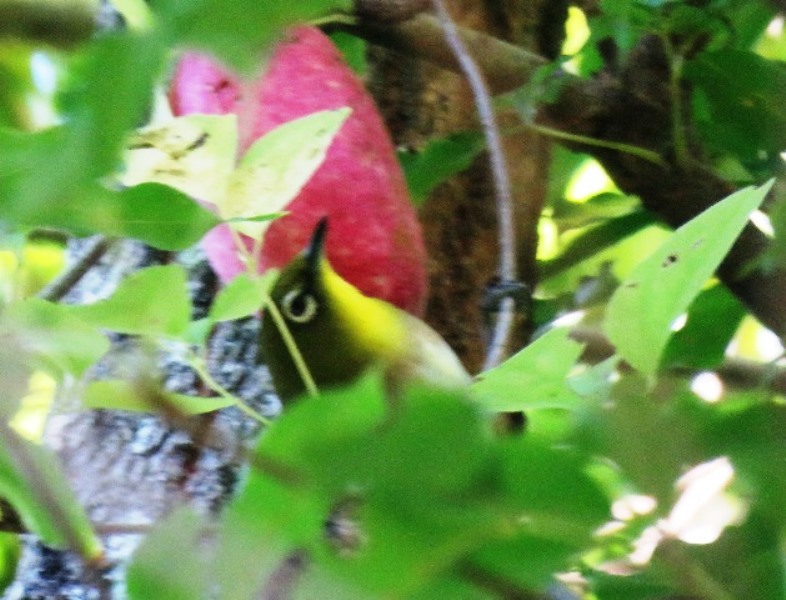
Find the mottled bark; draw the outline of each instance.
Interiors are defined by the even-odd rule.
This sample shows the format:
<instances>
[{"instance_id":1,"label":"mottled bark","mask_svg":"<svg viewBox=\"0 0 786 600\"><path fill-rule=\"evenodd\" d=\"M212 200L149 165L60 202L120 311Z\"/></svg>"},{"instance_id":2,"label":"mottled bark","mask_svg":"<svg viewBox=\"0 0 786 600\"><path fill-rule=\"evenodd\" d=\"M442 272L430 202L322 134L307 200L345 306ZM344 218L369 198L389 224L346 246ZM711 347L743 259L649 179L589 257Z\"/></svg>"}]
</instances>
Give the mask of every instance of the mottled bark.
<instances>
[{"instance_id":1,"label":"mottled bark","mask_svg":"<svg viewBox=\"0 0 786 600\"><path fill-rule=\"evenodd\" d=\"M175 425L157 416L102 410L83 411L59 398L45 432L45 442L56 451L75 492L98 530L106 532L102 537L109 563L105 569L88 568L74 554L48 549L32 538L27 541L16 582L6 591L5 600L43 600L83 598L114 600L124 598L123 574L129 558L143 536L143 532L175 508L188 503L203 514L215 514L233 494L248 445L257 437L258 425L233 408L185 420ZM196 317L204 316L216 290L216 280L198 250L174 256L151 250L135 242L122 242L115 245L63 300L74 303L92 302L110 294L121 279L139 268L168 261L180 262L187 268ZM279 410L264 367L258 364L258 319L248 319L218 327L210 343L211 373L223 385L263 413L271 414ZM179 355L162 352L152 359L133 337L115 335L111 352L94 368L93 377L130 376L139 366L155 365L167 390L197 395L206 394L205 388ZM77 244L77 257L85 244Z\"/></svg>"}]
</instances>

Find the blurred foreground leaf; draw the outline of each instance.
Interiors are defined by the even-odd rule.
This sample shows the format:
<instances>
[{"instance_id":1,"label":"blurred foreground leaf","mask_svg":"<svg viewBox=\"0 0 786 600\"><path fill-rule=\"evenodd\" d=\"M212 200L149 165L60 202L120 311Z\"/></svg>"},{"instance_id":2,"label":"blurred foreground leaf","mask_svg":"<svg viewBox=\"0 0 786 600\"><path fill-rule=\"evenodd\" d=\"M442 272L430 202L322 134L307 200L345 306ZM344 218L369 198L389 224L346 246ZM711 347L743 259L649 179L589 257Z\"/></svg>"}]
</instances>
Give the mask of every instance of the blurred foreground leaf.
<instances>
[{"instance_id":1,"label":"blurred foreground leaf","mask_svg":"<svg viewBox=\"0 0 786 600\"><path fill-rule=\"evenodd\" d=\"M582 352L583 346L569 338L569 330L564 328L554 328L497 367L477 376L472 388L478 395L483 406L494 412L509 412L542 408L571 408L575 406L578 399L566 382L568 375Z\"/></svg>"},{"instance_id":2,"label":"blurred foreground leaf","mask_svg":"<svg viewBox=\"0 0 786 600\"><path fill-rule=\"evenodd\" d=\"M146 537L135 553L127 575L127 593L132 600L192 600L205 597L210 569L207 548L204 542L206 523L196 515L190 507L181 507L157 524L153 531ZM177 556L177 566L173 569L172 556Z\"/></svg>"},{"instance_id":3,"label":"blurred foreground leaf","mask_svg":"<svg viewBox=\"0 0 786 600\"><path fill-rule=\"evenodd\" d=\"M67 374L79 377L109 349L109 343L106 337L71 314L69 308L34 298L9 305L0 318L0 336L12 339L16 347L32 365L45 370L58 379Z\"/></svg>"},{"instance_id":4,"label":"blurred foreground leaf","mask_svg":"<svg viewBox=\"0 0 786 600\"><path fill-rule=\"evenodd\" d=\"M94 562L101 560L103 551L87 517L71 489L56 457L46 449L23 439L3 421L0 421L0 495L6 498L21 516L26 526L47 544L59 548L69 548L77 552L86 560Z\"/></svg>"},{"instance_id":5,"label":"blurred foreground leaf","mask_svg":"<svg viewBox=\"0 0 786 600\"><path fill-rule=\"evenodd\" d=\"M377 378L364 378L352 387L298 402L273 424L257 448L247 486L228 509L221 572L231 573L236 557L232 539L243 537L243 552L263 554L273 531L278 547L308 551L315 566L368 593L414 597L449 574L459 565L474 564L478 569L511 570L516 560L521 566L517 581L525 588L544 588L554 571L569 567L577 552L608 513L607 501L583 471L585 458L565 450L558 450L536 437L510 440L493 437L485 416L464 397L429 389L414 390L393 410L386 403ZM324 523L341 519L353 523L357 531L346 553L338 549L344 541L329 538Z\"/></svg>"}]
</instances>

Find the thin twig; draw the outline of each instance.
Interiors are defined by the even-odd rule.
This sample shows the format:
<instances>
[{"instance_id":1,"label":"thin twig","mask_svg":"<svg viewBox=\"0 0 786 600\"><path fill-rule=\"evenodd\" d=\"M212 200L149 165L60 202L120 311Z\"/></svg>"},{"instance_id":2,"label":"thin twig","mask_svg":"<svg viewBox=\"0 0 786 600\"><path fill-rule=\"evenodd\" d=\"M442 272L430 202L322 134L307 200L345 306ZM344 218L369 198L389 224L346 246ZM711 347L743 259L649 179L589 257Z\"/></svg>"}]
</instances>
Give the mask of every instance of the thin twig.
<instances>
[{"instance_id":1,"label":"thin twig","mask_svg":"<svg viewBox=\"0 0 786 600\"><path fill-rule=\"evenodd\" d=\"M294 590L301 577L306 570L310 561L308 552L304 549L299 549L294 551L284 558L270 576L267 581L259 596L260 600L287 600L294 597Z\"/></svg>"},{"instance_id":2,"label":"thin twig","mask_svg":"<svg viewBox=\"0 0 786 600\"><path fill-rule=\"evenodd\" d=\"M531 130L550 138L562 140L567 142L615 150L638 157L651 163L661 167L667 168L668 164L660 155L653 151L638 146L575 134L554 128L531 123L524 123L521 128L527 130ZM509 135L517 133L520 128L516 127L506 132Z\"/></svg>"},{"instance_id":3,"label":"thin twig","mask_svg":"<svg viewBox=\"0 0 786 600\"><path fill-rule=\"evenodd\" d=\"M442 25L447 44L451 47L472 91L481 124L487 143L496 201L499 235L499 276L502 281L513 281L517 280L516 259L516 247L511 184L490 95L484 78L477 65L468 52L456 26L442 0L432 0ZM507 355L515 321L515 301L511 298L505 298L500 304L497 319L488 348L483 370L487 370L499 364Z\"/></svg>"},{"instance_id":4,"label":"thin twig","mask_svg":"<svg viewBox=\"0 0 786 600\"><path fill-rule=\"evenodd\" d=\"M219 396L233 402L234 406L259 423L266 426L270 424L270 420L259 413L250 406L241 398L231 393L214 378L207 368L202 359L194 354L190 354L188 358L189 365L209 388L219 394Z\"/></svg>"},{"instance_id":5,"label":"thin twig","mask_svg":"<svg viewBox=\"0 0 786 600\"><path fill-rule=\"evenodd\" d=\"M115 238L110 238L100 235L91 240L88 250L83 254L79 260L72 265L59 277L40 292L39 298L53 302L57 302L62 299L102 257L116 242Z\"/></svg>"}]
</instances>

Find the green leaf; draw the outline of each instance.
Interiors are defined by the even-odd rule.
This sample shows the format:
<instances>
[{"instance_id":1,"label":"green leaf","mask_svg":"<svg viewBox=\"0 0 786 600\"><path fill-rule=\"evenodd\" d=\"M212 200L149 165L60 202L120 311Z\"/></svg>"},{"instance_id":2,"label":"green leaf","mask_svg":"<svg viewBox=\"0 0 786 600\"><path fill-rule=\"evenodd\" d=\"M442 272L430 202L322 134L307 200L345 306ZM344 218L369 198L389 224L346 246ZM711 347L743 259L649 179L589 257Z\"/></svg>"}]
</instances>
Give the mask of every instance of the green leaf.
<instances>
[{"instance_id":1,"label":"green leaf","mask_svg":"<svg viewBox=\"0 0 786 600\"><path fill-rule=\"evenodd\" d=\"M219 220L215 215L181 192L167 186L156 183L145 183L126 189L106 198L107 206L102 208L110 212L108 219L103 223L93 222L89 223L92 230L115 236L135 238L159 249L173 251L186 249L200 240L210 229L219 224Z\"/></svg>"},{"instance_id":2,"label":"green leaf","mask_svg":"<svg viewBox=\"0 0 786 600\"><path fill-rule=\"evenodd\" d=\"M543 586L545 565L560 571L570 567L574 553L608 514L608 504L596 485L583 473L584 463L580 454L554 450L542 440L511 440L489 436L486 417L462 396L429 389L413 389L393 408L385 401L378 378L366 377L350 387L303 400L291 406L269 429L254 455L247 486L228 509L224 541L219 556L231 564L220 569L228 574L232 564L245 559L227 553L264 554L272 539L275 548L303 549L312 557L313 565L338 581L366 591L361 597L378 594L400 597L422 597L485 548L505 547L503 542L525 538L535 560L539 546L544 552L532 580ZM339 516L357 526L358 535L347 559L326 536L325 523ZM523 543L506 549L507 562Z\"/></svg>"},{"instance_id":3,"label":"green leaf","mask_svg":"<svg viewBox=\"0 0 786 600\"><path fill-rule=\"evenodd\" d=\"M4 422L0 420L0 494L9 501L22 518L26 526L47 544L60 548L69 548L77 552L88 561L98 561L102 555L101 544L92 530L90 522L69 486L58 460L52 453L43 447L24 440Z\"/></svg>"},{"instance_id":4,"label":"green leaf","mask_svg":"<svg viewBox=\"0 0 786 600\"><path fill-rule=\"evenodd\" d=\"M102 36L85 45L75 60L73 70L61 99L63 125L35 133L8 131L0 133L3 155L0 159L0 205L6 219L25 224L42 224L45 215L59 216L57 211L90 213L84 206L94 194L95 181L116 169L126 132L139 123L149 105L154 80L158 73L164 50L154 38L125 33Z\"/></svg>"},{"instance_id":5,"label":"green leaf","mask_svg":"<svg viewBox=\"0 0 786 600\"><path fill-rule=\"evenodd\" d=\"M338 48L345 63L362 79L368 71L367 54L367 42L360 37L338 30L329 32L329 36L334 45Z\"/></svg>"},{"instance_id":6,"label":"green leaf","mask_svg":"<svg viewBox=\"0 0 786 600\"><path fill-rule=\"evenodd\" d=\"M599 363L581 372L570 377L567 383L574 392L583 398L590 399L596 402L600 402L606 399L609 395L613 386L613 380L616 373L620 360L619 355L614 355Z\"/></svg>"},{"instance_id":7,"label":"green leaf","mask_svg":"<svg viewBox=\"0 0 786 600\"><path fill-rule=\"evenodd\" d=\"M235 223L250 222L250 223L271 221L282 217L288 214L288 211L280 211L254 216L244 217L240 217L224 219L224 222L232 224Z\"/></svg>"},{"instance_id":8,"label":"green leaf","mask_svg":"<svg viewBox=\"0 0 786 600\"><path fill-rule=\"evenodd\" d=\"M211 572L208 548L203 542L208 525L197 515L191 507L184 506L177 509L156 525L155 529L147 535L135 553L126 577L128 595L133 600L192 600L205 597L210 583L208 577ZM177 557L176 568L173 568L173 557Z\"/></svg>"},{"instance_id":9,"label":"green leaf","mask_svg":"<svg viewBox=\"0 0 786 600\"><path fill-rule=\"evenodd\" d=\"M61 207L63 203L71 203L90 176L84 163L91 160L84 156L82 148L76 146L69 137L70 131L64 125L35 133L23 133L11 130L0 130L0 145L4 150L0 155L0 209L6 220L19 224L34 224L46 220L39 215L55 212L52 205Z\"/></svg>"},{"instance_id":10,"label":"green leaf","mask_svg":"<svg viewBox=\"0 0 786 600\"><path fill-rule=\"evenodd\" d=\"M109 350L109 342L105 336L70 313L70 308L35 298L12 304L6 308L0 321L0 337L8 337L34 366L45 370L54 376L61 378L67 374L79 377L102 356Z\"/></svg>"},{"instance_id":11,"label":"green leaf","mask_svg":"<svg viewBox=\"0 0 786 600\"><path fill-rule=\"evenodd\" d=\"M98 233L119 237L133 237L160 249L173 251L185 249L197 242L213 227L221 221L212 213L181 192L158 183L147 183L115 192L99 186L85 186L80 193L57 198L35 210L19 201L5 205L7 218L27 227L58 228L82 235Z\"/></svg>"},{"instance_id":12,"label":"green leaf","mask_svg":"<svg viewBox=\"0 0 786 600\"><path fill-rule=\"evenodd\" d=\"M214 322L234 320L251 315L259 311L278 273L271 271L260 277L256 277L243 273L235 278L218 293L210 309L209 318Z\"/></svg>"},{"instance_id":13,"label":"green leaf","mask_svg":"<svg viewBox=\"0 0 786 600\"><path fill-rule=\"evenodd\" d=\"M565 568L568 563L565 557L570 557L575 551L575 546L532 536L523 536L512 540L508 540L482 548L473 558L473 562L483 567L487 573L516 584L526 589L543 589L553 582L555 572Z\"/></svg>"},{"instance_id":14,"label":"green leaf","mask_svg":"<svg viewBox=\"0 0 786 600\"><path fill-rule=\"evenodd\" d=\"M264 51L281 36L283 29L289 26L307 22L337 11L351 12L353 7L350 0L300 0L296 3L282 2L259 2L255 0L235 0L229 3L222 0L155 0L152 7L159 15L162 25L169 35L173 45L195 47L211 51L227 61L233 66L249 71L258 66Z\"/></svg>"},{"instance_id":15,"label":"green leaf","mask_svg":"<svg viewBox=\"0 0 786 600\"><path fill-rule=\"evenodd\" d=\"M485 141L482 135L474 132L460 132L447 137L430 140L428 144L420 151L400 151L398 157L405 175L411 198L417 204L424 202L435 188L450 177L467 169L475 159L485 148Z\"/></svg>"},{"instance_id":16,"label":"green leaf","mask_svg":"<svg viewBox=\"0 0 786 600\"><path fill-rule=\"evenodd\" d=\"M663 389L650 390L647 382L641 374L633 372L622 376L614 385L609 395L598 396L591 402L583 403L579 429L575 440L584 451L600 456L611 462L640 493L651 494L666 507L673 500L675 480L684 472L686 465L694 464L713 456L702 454L694 439L697 422L676 411L676 407L696 401L689 391L679 394L674 385L664 384Z\"/></svg>"},{"instance_id":17,"label":"green leaf","mask_svg":"<svg viewBox=\"0 0 786 600\"><path fill-rule=\"evenodd\" d=\"M639 201L637 197L620 194L615 192L603 191L580 202L572 201L565 198L561 198L553 203L553 219L558 225L561 232L573 229L585 227L616 218L642 212L639 207Z\"/></svg>"},{"instance_id":18,"label":"green leaf","mask_svg":"<svg viewBox=\"0 0 786 600\"><path fill-rule=\"evenodd\" d=\"M552 408L561 408L570 409L576 406L577 398L566 383L568 375L582 351L583 345L571 340L567 329L555 328L536 340L512 357L497 367L478 375L472 387L482 405L492 411L509 412L533 409Z\"/></svg>"},{"instance_id":19,"label":"green leaf","mask_svg":"<svg viewBox=\"0 0 786 600\"><path fill-rule=\"evenodd\" d=\"M178 265L148 267L131 275L121 283L111 297L93 304L68 307L73 314L97 327L127 334L174 338L178 339L186 333L190 320L191 306L186 285L186 274L182 267Z\"/></svg>"},{"instance_id":20,"label":"green leaf","mask_svg":"<svg viewBox=\"0 0 786 600\"><path fill-rule=\"evenodd\" d=\"M204 346L210 334L215 323L212 319L206 317L198 320L191 321L188 326L182 337L183 341L190 345L197 346Z\"/></svg>"},{"instance_id":21,"label":"green leaf","mask_svg":"<svg viewBox=\"0 0 786 600\"><path fill-rule=\"evenodd\" d=\"M152 390L140 389L132 382L124 380L103 380L90 382L82 394L82 403L87 408L120 410L149 413L160 413L168 411L175 411L180 414L189 415L204 414L234 405L234 400L218 397L200 397L174 393L159 389Z\"/></svg>"},{"instance_id":22,"label":"green leaf","mask_svg":"<svg viewBox=\"0 0 786 600\"><path fill-rule=\"evenodd\" d=\"M673 597L678 591L678 584L672 584L662 572L655 569L648 569L641 573L635 573L629 576L610 575L596 570L589 579L590 589L595 593L597 598L605 600L622 600L666 598Z\"/></svg>"},{"instance_id":23,"label":"green leaf","mask_svg":"<svg viewBox=\"0 0 786 600\"><path fill-rule=\"evenodd\" d=\"M607 308L605 331L621 356L631 365L646 374L653 375L657 369L665 346L672 333L671 326L675 319L685 311L720 263L744 227L751 212L760 205L772 184L770 183L758 188L746 188L731 195L681 227L654 253L640 264L614 294Z\"/></svg>"},{"instance_id":24,"label":"green leaf","mask_svg":"<svg viewBox=\"0 0 786 600\"><path fill-rule=\"evenodd\" d=\"M608 519L610 511L609 501L598 485L586 473L588 456L565 446L555 448L534 436L525 436L514 439L508 439L501 442L504 458L501 477L507 500L520 508L521 530L512 540L530 538L541 539L578 549L588 542L596 528Z\"/></svg>"},{"instance_id":25,"label":"green leaf","mask_svg":"<svg viewBox=\"0 0 786 600\"><path fill-rule=\"evenodd\" d=\"M2 532L0 535L0 593L3 593L6 589L14 580L16 573L18 563L21 553L21 543L19 537L14 534ZM2 515L2 511L0 511L0 518Z\"/></svg>"},{"instance_id":26,"label":"green leaf","mask_svg":"<svg viewBox=\"0 0 786 600\"><path fill-rule=\"evenodd\" d=\"M60 99L60 104L67 117L70 144L81 160L80 170L86 170L84 181L89 181L111 172L117 165L127 132L143 122L151 102L153 85L163 66L163 60L166 50L156 35L121 32L96 37L77 58L69 74L68 83ZM138 68L143 63L145 68Z\"/></svg>"},{"instance_id":27,"label":"green leaf","mask_svg":"<svg viewBox=\"0 0 786 600\"><path fill-rule=\"evenodd\" d=\"M320 111L285 123L272 130L255 142L244 155L230 179L228 192L218 205L220 214L224 219L251 218L261 215L280 212L300 191L323 162L333 139L352 111L348 108ZM234 229L258 239L269 224L264 222L242 222L233 224Z\"/></svg>"}]
</instances>

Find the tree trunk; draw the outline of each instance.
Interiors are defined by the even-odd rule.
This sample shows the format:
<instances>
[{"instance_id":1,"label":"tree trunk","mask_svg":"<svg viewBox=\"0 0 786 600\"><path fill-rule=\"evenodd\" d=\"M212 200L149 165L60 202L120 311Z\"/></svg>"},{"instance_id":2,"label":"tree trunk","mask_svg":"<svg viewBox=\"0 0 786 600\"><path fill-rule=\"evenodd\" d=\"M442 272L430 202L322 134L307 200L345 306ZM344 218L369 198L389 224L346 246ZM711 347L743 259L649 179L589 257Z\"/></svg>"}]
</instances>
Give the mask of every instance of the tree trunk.
<instances>
[{"instance_id":1,"label":"tree trunk","mask_svg":"<svg viewBox=\"0 0 786 600\"><path fill-rule=\"evenodd\" d=\"M100 570L87 567L73 553L54 551L31 539L27 541L14 584L5 593L5 600L50 600L80 598L111 600L124 598L124 570L129 558L149 528L175 508L187 503L205 514L217 514L234 491L247 446L257 437L258 425L234 408L173 423L157 416L102 410L73 412L62 402L57 402L45 431L45 442L57 452L72 486L101 536L109 566ZM198 249L172 257L130 241L115 245L64 299L68 303L87 303L110 295L121 279L137 269L164 262L178 262L188 269L196 319L205 315L217 288L216 279ZM273 414L279 409L265 368L258 364L258 319L221 324L210 339L211 374L224 386L264 414ZM205 392L197 376L177 354L159 353L153 358L135 337L115 335L110 352L93 371L94 378L132 377L141 369L155 364L167 389L188 394L200 395ZM79 255L83 244L77 243L72 254Z\"/></svg>"},{"instance_id":2,"label":"tree trunk","mask_svg":"<svg viewBox=\"0 0 786 600\"><path fill-rule=\"evenodd\" d=\"M439 186L420 210L430 260L429 266L431 290L426 320L440 332L457 352L471 372L477 372L484 360L486 331L481 307L486 289L498 274L498 224L487 154L482 154L469 169ZM430 139L479 128L473 95L464 77L428 62L378 46L370 46L369 55L371 67L369 83L397 145L417 153ZM509 2L453 0L445 3L454 20L462 26L485 32L533 50L552 54L560 42L565 19L549 11L567 6L560 2L518 0ZM538 219L545 199L550 144L541 137L527 132L504 137L505 153L511 175L515 207L519 276L533 290L536 282L535 263ZM500 115L501 124L515 122L510 116ZM526 326L518 332L519 343L523 342ZM555 40L555 25L559 34Z\"/></svg>"}]
</instances>

